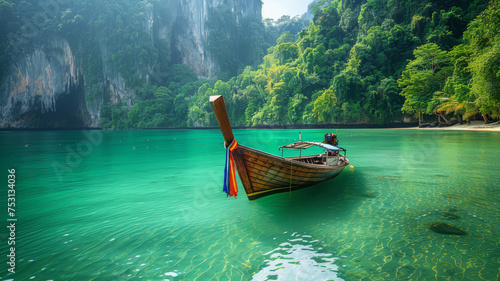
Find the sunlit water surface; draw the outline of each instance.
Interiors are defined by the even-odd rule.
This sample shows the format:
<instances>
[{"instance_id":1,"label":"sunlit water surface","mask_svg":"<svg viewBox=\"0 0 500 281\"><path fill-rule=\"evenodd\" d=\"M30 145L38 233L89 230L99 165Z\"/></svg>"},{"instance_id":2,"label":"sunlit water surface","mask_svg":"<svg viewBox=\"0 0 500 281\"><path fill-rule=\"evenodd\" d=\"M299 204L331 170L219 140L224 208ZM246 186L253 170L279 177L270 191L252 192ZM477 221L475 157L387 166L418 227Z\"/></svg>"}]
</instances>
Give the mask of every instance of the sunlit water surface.
<instances>
[{"instance_id":1,"label":"sunlit water surface","mask_svg":"<svg viewBox=\"0 0 500 281\"><path fill-rule=\"evenodd\" d=\"M500 158L499 133L405 130L329 130L337 134L355 170L347 169L337 178L308 189L269 196L255 201L248 201L241 185L238 199L226 198L222 188L225 153L220 130L110 131L60 131L0 132L1 195L3 224L0 234L1 280L323 280L499 280L500 254ZM296 141L298 130L234 130L239 143L279 155L278 146ZM8 239L7 218L7 169L16 169L16 274L7 272ZM468 235L437 234L427 227L433 222L444 222L465 230ZM321 140L326 130L302 130L302 138L309 140Z\"/></svg>"}]
</instances>

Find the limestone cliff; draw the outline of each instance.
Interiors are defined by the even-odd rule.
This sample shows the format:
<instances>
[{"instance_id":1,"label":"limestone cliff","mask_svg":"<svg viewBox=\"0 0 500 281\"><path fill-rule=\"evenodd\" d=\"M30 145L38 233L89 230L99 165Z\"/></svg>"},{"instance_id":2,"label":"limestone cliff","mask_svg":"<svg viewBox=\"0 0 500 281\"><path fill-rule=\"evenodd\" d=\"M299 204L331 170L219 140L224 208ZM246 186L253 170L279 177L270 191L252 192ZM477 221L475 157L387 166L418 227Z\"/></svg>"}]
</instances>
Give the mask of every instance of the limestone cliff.
<instances>
[{"instance_id":1,"label":"limestone cliff","mask_svg":"<svg viewBox=\"0 0 500 281\"><path fill-rule=\"evenodd\" d=\"M49 45L35 47L31 52L15 60L11 67L11 73L4 83L4 89L1 94L1 101L0 126L4 128L32 126L36 127L52 125L54 127L85 126L91 123L91 119L86 107L83 86L84 80L80 69L71 50L67 41L61 38L54 38ZM36 117L45 116L43 120Z\"/></svg>"},{"instance_id":2,"label":"limestone cliff","mask_svg":"<svg viewBox=\"0 0 500 281\"><path fill-rule=\"evenodd\" d=\"M39 32L33 36L32 45L23 49L12 57L9 74L0 81L0 128L49 127L53 128L70 127L99 127L100 111L100 103L110 101L114 103L123 102L130 108L136 99L134 91L126 82L123 74L112 65L113 47L105 32L97 30L93 35L96 39L99 54L93 57L101 62L93 64L102 67L97 76L91 84L88 79L89 71L85 63L90 57L76 40L79 36L67 37L60 33L55 33L47 38L45 33ZM207 39L209 35L209 29L207 25L212 9L221 5L229 6L237 23L246 18L261 18L261 0L173 0L171 1L144 1L140 12L145 15L142 28L149 34L149 39L154 48L161 50L159 60L170 64L182 63L187 65L201 77L215 77L220 71L220 63L206 49ZM137 66L137 76L145 83L150 82L152 76L156 75L157 61ZM60 15L66 8L63 4L68 1L59 1L60 5L52 6L52 13ZM101 94L95 95L96 88ZM40 11L44 7L40 3Z\"/></svg>"},{"instance_id":3,"label":"limestone cliff","mask_svg":"<svg viewBox=\"0 0 500 281\"><path fill-rule=\"evenodd\" d=\"M183 0L172 4L161 4L158 6L161 12L156 14L156 18L150 20L156 28L156 38L171 49L172 59L174 63L182 63L188 65L199 75L205 77L212 77L217 75L220 70L219 64L205 48L210 30L207 26L210 14L210 10L221 5L225 5L229 6L234 16L237 23L247 18L254 18L261 19L261 12L262 4L260 0Z\"/></svg>"}]
</instances>

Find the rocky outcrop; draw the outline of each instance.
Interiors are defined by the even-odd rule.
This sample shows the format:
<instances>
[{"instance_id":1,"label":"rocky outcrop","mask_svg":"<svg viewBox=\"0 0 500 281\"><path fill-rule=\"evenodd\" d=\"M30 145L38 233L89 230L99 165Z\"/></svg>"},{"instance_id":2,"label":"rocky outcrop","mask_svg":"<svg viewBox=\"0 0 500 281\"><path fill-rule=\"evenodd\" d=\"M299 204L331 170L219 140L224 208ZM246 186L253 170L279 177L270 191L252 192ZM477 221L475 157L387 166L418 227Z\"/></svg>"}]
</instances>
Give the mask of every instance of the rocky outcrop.
<instances>
[{"instance_id":1,"label":"rocky outcrop","mask_svg":"<svg viewBox=\"0 0 500 281\"><path fill-rule=\"evenodd\" d=\"M86 98L91 94L85 91L85 77L81 68L81 64L66 39L57 37L40 46L35 47L27 56L19 56L11 66L11 73L3 84L1 95L0 128L66 128L99 127L100 111L100 106L102 99L93 100ZM130 108L134 99L134 91L126 87L124 80L119 73L104 69L105 75L99 89L107 93L110 101L114 103L124 101Z\"/></svg>"},{"instance_id":2,"label":"rocky outcrop","mask_svg":"<svg viewBox=\"0 0 500 281\"><path fill-rule=\"evenodd\" d=\"M36 47L27 55L14 61L11 67L11 73L2 88L1 101L0 126L4 128L13 127L13 128L30 126L41 127L47 126L52 127L85 126L90 123L90 117L86 108L83 86L84 81L81 70L78 66L67 41L61 38L55 38L47 45Z\"/></svg>"},{"instance_id":3,"label":"rocky outcrop","mask_svg":"<svg viewBox=\"0 0 500 281\"><path fill-rule=\"evenodd\" d=\"M156 14L155 24L158 32L154 35L166 46L169 46L171 53L171 59L173 63L180 63L188 65L195 72L200 76L209 78L215 76L221 71L218 63L205 48L209 33L209 29L207 25L211 10L221 5L228 5L234 15L237 24L247 18L254 18L261 19L261 14L262 4L260 0L231 0L227 1L217 0L183 0L175 3L161 4L161 12Z\"/></svg>"},{"instance_id":4,"label":"rocky outcrop","mask_svg":"<svg viewBox=\"0 0 500 281\"><path fill-rule=\"evenodd\" d=\"M303 14L302 14L301 18L309 21L313 21L314 16L313 11L313 7L319 5L317 4L321 1L319 0L314 0L308 5L307 12ZM323 8L327 6L328 4L329 3L324 3L319 7Z\"/></svg>"}]
</instances>

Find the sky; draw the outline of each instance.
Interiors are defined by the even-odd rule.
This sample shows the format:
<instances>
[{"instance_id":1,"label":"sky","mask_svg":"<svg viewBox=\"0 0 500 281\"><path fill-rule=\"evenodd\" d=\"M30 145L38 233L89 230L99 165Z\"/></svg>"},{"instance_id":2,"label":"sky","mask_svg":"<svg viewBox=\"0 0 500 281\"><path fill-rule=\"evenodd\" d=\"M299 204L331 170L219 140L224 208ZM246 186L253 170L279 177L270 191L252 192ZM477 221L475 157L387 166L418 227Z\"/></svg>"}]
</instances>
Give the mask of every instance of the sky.
<instances>
[{"instance_id":1,"label":"sky","mask_svg":"<svg viewBox=\"0 0 500 281\"><path fill-rule=\"evenodd\" d=\"M277 19L284 15L289 15L291 18L297 15L301 15L307 11L307 6L314 0L263 0L262 11L262 15L263 19L268 18Z\"/></svg>"}]
</instances>

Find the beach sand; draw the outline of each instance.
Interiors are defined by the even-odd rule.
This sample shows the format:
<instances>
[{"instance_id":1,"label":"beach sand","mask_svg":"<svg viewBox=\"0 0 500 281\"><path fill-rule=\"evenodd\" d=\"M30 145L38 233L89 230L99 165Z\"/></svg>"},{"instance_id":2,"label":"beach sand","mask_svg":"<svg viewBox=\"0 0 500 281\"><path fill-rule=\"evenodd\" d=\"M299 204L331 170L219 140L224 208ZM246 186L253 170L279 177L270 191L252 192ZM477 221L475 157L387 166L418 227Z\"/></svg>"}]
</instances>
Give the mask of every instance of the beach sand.
<instances>
[{"instance_id":1,"label":"beach sand","mask_svg":"<svg viewBox=\"0 0 500 281\"><path fill-rule=\"evenodd\" d=\"M407 129L431 130L456 130L477 131L496 131L500 132L500 126L499 122L490 123L485 125L484 121L472 121L468 124L464 123L465 124L456 124L452 126L444 127L423 127L425 128L411 127Z\"/></svg>"}]
</instances>

